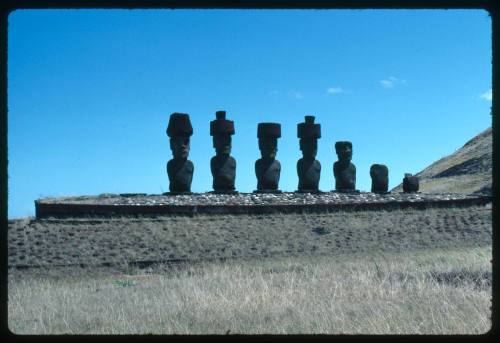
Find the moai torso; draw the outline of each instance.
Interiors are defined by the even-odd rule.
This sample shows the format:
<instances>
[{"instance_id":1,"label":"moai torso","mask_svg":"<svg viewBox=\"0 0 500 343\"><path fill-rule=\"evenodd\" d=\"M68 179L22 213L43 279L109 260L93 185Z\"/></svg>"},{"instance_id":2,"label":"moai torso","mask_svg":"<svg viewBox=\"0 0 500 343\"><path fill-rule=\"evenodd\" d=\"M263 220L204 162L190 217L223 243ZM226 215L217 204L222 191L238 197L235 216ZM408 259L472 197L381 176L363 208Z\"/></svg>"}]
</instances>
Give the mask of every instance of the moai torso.
<instances>
[{"instance_id":1,"label":"moai torso","mask_svg":"<svg viewBox=\"0 0 500 343\"><path fill-rule=\"evenodd\" d=\"M167 172L170 183L169 188L170 192L191 192L191 185L194 168L193 162L189 160L177 159L170 159L167 164Z\"/></svg>"},{"instance_id":2,"label":"moai torso","mask_svg":"<svg viewBox=\"0 0 500 343\"><path fill-rule=\"evenodd\" d=\"M255 170L258 182L257 185L257 190L278 190L278 185L280 176L281 166L279 160L265 160L261 158L256 161L255 166Z\"/></svg>"},{"instance_id":3,"label":"moai torso","mask_svg":"<svg viewBox=\"0 0 500 343\"><path fill-rule=\"evenodd\" d=\"M370 175L372 179L372 183L371 192L376 193L388 193L388 169L385 165L379 164L373 164L370 169Z\"/></svg>"},{"instance_id":4,"label":"moai torso","mask_svg":"<svg viewBox=\"0 0 500 343\"><path fill-rule=\"evenodd\" d=\"M301 158L297 163L297 171L299 179L298 190L301 191L311 190L312 191L318 191L319 187L320 174L321 170L321 166L320 162L314 159L309 159Z\"/></svg>"},{"instance_id":5,"label":"moai torso","mask_svg":"<svg viewBox=\"0 0 500 343\"><path fill-rule=\"evenodd\" d=\"M346 164L338 161L334 163L335 188L340 191L345 190L355 190L356 176L356 169L354 165L350 162Z\"/></svg>"},{"instance_id":6,"label":"moai torso","mask_svg":"<svg viewBox=\"0 0 500 343\"><path fill-rule=\"evenodd\" d=\"M236 164L236 160L230 156L225 156L217 155L211 158L211 170L213 178L213 189L216 191L234 191L235 189Z\"/></svg>"}]
</instances>

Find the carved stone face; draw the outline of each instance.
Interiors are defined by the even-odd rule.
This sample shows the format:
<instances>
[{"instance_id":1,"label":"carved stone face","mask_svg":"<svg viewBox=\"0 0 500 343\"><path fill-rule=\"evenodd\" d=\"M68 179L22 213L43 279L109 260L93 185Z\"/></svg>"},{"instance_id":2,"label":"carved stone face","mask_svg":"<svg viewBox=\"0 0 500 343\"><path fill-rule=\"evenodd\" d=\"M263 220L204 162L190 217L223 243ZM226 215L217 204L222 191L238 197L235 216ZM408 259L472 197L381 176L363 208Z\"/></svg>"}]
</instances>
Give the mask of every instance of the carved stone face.
<instances>
[{"instance_id":1,"label":"carved stone face","mask_svg":"<svg viewBox=\"0 0 500 343\"><path fill-rule=\"evenodd\" d=\"M278 150L277 145L277 139L275 138L271 138L267 139L259 139L259 148L263 159L274 159L276 156Z\"/></svg>"},{"instance_id":2,"label":"carved stone face","mask_svg":"<svg viewBox=\"0 0 500 343\"><path fill-rule=\"evenodd\" d=\"M340 144L337 146L336 147L336 152L338 156L339 161L346 162L350 162L352 158L352 146L348 145L350 144Z\"/></svg>"},{"instance_id":3,"label":"carved stone face","mask_svg":"<svg viewBox=\"0 0 500 343\"><path fill-rule=\"evenodd\" d=\"M301 149L304 158L308 158L313 159L316 157L317 153L317 140L315 139L300 139L299 141L300 147L300 151Z\"/></svg>"},{"instance_id":4,"label":"carved stone face","mask_svg":"<svg viewBox=\"0 0 500 343\"><path fill-rule=\"evenodd\" d=\"M180 136L182 137L174 137L170 138L170 147L172 151L173 157L176 159L180 158L181 159L185 159L188 157L190 148L190 141L189 137L184 137Z\"/></svg>"},{"instance_id":5,"label":"carved stone face","mask_svg":"<svg viewBox=\"0 0 500 343\"><path fill-rule=\"evenodd\" d=\"M213 147L215 148L216 152L217 155L226 154L230 154L231 150L232 143L232 139L231 135L227 134L219 134L214 136L213 137Z\"/></svg>"}]
</instances>

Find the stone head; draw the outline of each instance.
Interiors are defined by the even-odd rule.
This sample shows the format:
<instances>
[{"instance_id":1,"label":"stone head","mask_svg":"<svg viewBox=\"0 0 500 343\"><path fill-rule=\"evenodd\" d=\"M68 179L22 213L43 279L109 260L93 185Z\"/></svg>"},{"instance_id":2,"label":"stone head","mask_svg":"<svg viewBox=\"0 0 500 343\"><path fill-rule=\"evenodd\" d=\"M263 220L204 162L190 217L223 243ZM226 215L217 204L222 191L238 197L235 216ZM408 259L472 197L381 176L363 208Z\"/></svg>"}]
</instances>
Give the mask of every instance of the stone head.
<instances>
[{"instance_id":1,"label":"stone head","mask_svg":"<svg viewBox=\"0 0 500 343\"><path fill-rule=\"evenodd\" d=\"M278 148L277 140L281 135L281 125L277 123L259 123L258 126L257 134L259 145L259 149L263 159L274 159L276 156Z\"/></svg>"},{"instance_id":2,"label":"stone head","mask_svg":"<svg viewBox=\"0 0 500 343\"><path fill-rule=\"evenodd\" d=\"M370 176L378 180L388 180L388 167L382 164L373 164L370 168Z\"/></svg>"},{"instance_id":3,"label":"stone head","mask_svg":"<svg viewBox=\"0 0 500 343\"><path fill-rule=\"evenodd\" d=\"M193 133L193 129L188 114L180 113L173 113L170 117L167 129L167 134L170 138L170 148L172 151L173 157L176 158L185 159L189 155L190 145L190 137Z\"/></svg>"},{"instance_id":4,"label":"stone head","mask_svg":"<svg viewBox=\"0 0 500 343\"><path fill-rule=\"evenodd\" d=\"M277 143L277 139L275 138L260 138L258 142L262 158L267 159L275 159L278 150Z\"/></svg>"},{"instance_id":5,"label":"stone head","mask_svg":"<svg viewBox=\"0 0 500 343\"><path fill-rule=\"evenodd\" d=\"M222 134L214 136L213 137L213 147L215 148L216 154L217 155L221 155L225 154L229 155L231 153L232 143L232 138L230 135L226 134Z\"/></svg>"},{"instance_id":6,"label":"stone head","mask_svg":"<svg viewBox=\"0 0 500 343\"><path fill-rule=\"evenodd\" d=\"M235 132L234 127L234 122L226 119L226 111L216 111L216 120L210 122L210 133L213 137L213 146L215 149L217 155L226 154L230 154L232 145L232 136Z\"/></svg>"},{"instance_id":7,"label":"stone head","mask_svg":"<svg viewBox=\"0 0 500 343\"><path fill-rule=\"evenodd\" d=\"M179 159L185 159L188 157L190 149L190 138L186 136L177 136L170 138L170 149L172 150L172 154L174 158Z\"/></svg>"},{"instance_id":8,"label":"stone head","mask_svg":"<svg viewBox=\"0 0 500 343\"><path fill-rule=\"evenodd\" d=\"M300 147L300 151L301 149L304 158L308 158L313 159L316 157L317 153L317 141L318 140L314 139L301 138L299 141Z\"/></svg>"},{"instance_id":9,"label":"stone head","mask_svg":"<svg viewBox=\"0 0 500 343\"><path fill-rule=\"evenodd\" d=\"M335 149L338 156L339 161L344 162L350 162L352 158L352 143L348 141L339 141L335 143Z\"/></svg>"}]
</instances>

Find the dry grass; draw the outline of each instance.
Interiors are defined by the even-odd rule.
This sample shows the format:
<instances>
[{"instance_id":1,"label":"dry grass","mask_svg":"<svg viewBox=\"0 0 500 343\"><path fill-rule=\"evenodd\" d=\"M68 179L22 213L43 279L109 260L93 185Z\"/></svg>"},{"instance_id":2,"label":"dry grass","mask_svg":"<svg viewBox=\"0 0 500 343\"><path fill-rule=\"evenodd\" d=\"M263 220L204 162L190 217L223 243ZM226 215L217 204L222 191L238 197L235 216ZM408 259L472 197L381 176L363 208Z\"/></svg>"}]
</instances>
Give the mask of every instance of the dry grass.
<instances>
[{"instance_id":1,"label":"dry grass","mask_svg":"<svg viewBox=\"0 0 500 343\"><path fill-rule=\"evenodd\" d=\"M463 146L451 154L440 159L429 166L419 173L419 176L423 178L428 178L438 174L449 168L460 164L468 160L486 155L491 159L492 149L492 129L490 127L479 134L472 139ZM490 175L490 183L491 181L491 169L488 174ZM475 174L467 174L471 176Z\"/></svg>"},{"instance_id":2,"label":"dry grass","mask_svg":"<svg viewBox=\"0 0 500 343\"><path fill-rule=\"evenodd\" d=\"M126 274L86 274L67 276L62 273L57 278L28 275L21 272L9 275L8 326L16 334L127 334L223 334L227 332L248 334L337 333L398 334L479 334L490 330L491 266L491 247L446 249L399 253L349 254L326 257L294 257L275 259L260 259L238 260L228 263L205 263L178 270L164 269L160 266L147 270L130 271Z\"/></svg>"},{"instance_id":3,"label":"dry grass","mask_svg":"<svg viewBox=\"0 0 500 343\"><path fill-rule=\"evenodd\" d=\"M435 193L446 192L457 193L470 194L480 189L486 185L491 185L492 179L491 171L484 173L478 173L471 175L459 175L447 177L431 178L421 180L420 185L420 191L424 193Z\"/></svg>"}]
</instances>

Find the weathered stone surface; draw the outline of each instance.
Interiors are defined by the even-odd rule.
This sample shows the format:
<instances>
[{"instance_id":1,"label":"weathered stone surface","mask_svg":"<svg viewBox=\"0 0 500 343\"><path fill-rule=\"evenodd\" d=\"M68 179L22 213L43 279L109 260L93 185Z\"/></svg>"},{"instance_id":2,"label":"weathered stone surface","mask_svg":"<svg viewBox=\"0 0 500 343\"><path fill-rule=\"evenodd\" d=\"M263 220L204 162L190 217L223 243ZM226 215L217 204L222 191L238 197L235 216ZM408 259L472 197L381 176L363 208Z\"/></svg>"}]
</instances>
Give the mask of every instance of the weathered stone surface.
<instances>
[{"instance_id":1,"label":"weathered stone surface","mask_svg":"<svg viewBox=\"0 0 500 343\"><path fill-rule=\"evenodd\" d=\"M212 157L211 162L211 170L213 178L213 188L215 192L235 192L236 163L236 161L233 157L226 154L216 155L217 156Z\"/></svg>"},{"instance_id":2,"label":"weathered stone surface","mask_svg":"<svg viewBox=\"0 0 500 343\"><path fill-rule=\"evenodd\" d=\"M352 143L348 141L339 141L335 143L335 149L338 157L338 161L334 163L333 169L334 173L335 181L335 187L336 191L345 192L356 192L355 186L356 178L356 169L355 164L351 163L352 155Z\"/></svg>"},{"instance_id":3,"label":"weathered stone surface","mask_svg":"<svg viewBox=\"0 0 500 343\"><path fill-rule=\"evenodd\" d=\"M412 174L408 173L406 173L404 178L403 181L403 192L410 193L419 191L419 180L417 176L413 176Z\"/></svg>"},{"instance_id":4,"label":"weathered stone surface","mask_svg":"<svg viewBox=\"0 0 500 343\"><path fill-rule=\"evenodd\" d=\"M371 192L376 193L388 193L388 169L386 165L380 164L373 164L370 168L370 174L372 181Z\"/></svg>"},{"instance_id":5,"label":"weathered stone surface","mask_svg":"<svg viewBox=\"0 0 500 343\"><path fill-rule=\"evenodd\" d=\"M302 152L303 157L297 161L297 172L299 180L298 187L298 192L319 192L319 184L321 168L321 165L319 161L315 159L317 152L317 139L321 137L321 128L320 124L315 124L314 122L315 116L305 116L305 123L299 123L297 127L297 135L300 140L299 141L300 149Z\"/></svg>"},{"instance_id":6,"label":"weathered stone surface","mask_svg":"<svg viewBox=\"0 0 500 343\"><path fill-rule=\"evenodd\" d=\"M88 196L57 198L46 198L35 201L36 213L37 218L65 216L75 217L80 216L118 213L125 214L169 214L224 213L230 214L245 213L300 213L304 211L319 212L325 211L350 210L354 211L379 209L428 208L444 206L464 206L491 203L491 197L446 193L442 194L408 193L379 194L370 192L348 193L330 192L312 193L283 192L279 194L273 193L246 193L228 194L198 193L175 195L155 195L127 197L111 194L99 196Z\"/></svg>"},{"instance_id":7,"label":"weathered stone surface","mask_svg":"<svg viewBox=\"0 0 500 343\"><path fill-rule=\"evenodd\" d=\"M74 266L65 270L81 278L82 264L93 265L93 271L100 263L123 265L128 262L147 262L186 259L197 261L236 257L262 257L268 254L273 258L290 255L310 256L314 254L320 256L340 254L350 255L364 251L370 254L377 250L388 252L463 246L491 246L492 225L491 221L492 211L480 206L455 207L451 206L424 211L410 208L403 213L399 211L343 211L337 214L328 211L305 215L301 212L287 215L214 215L198 213L192 216L171 215L103 217L57 218L10 220L8 226L6 258L10 276L11 268L51 266L51 268L40 268L40 276L46 277L54 270L60 276L60 270L52 267L68 264ZM275 201L281 197L308 198L310 194L255 194L237 195L229 201L235 202L245 198L271 198ZM201 195L194 196L181 195L177 196L158 196L166 201L196 204ZM218 199L227 201L234 196L209 194L207 201ZM417 197L417 194L394 193L397 198ZM352 194L334 194L338 196L357 197ZM125 201L124 197L116 197L111 199ZM371 197L387 197L369 193Z\"/></svg>"},{"instance_id":8,"label":"weathered stone surface","mask_svg":"<svg viewBox=\"0 0 500 343\"><path fill-rule=\"evenodd\" d=\"M275 159L278 149L277 144L277 140L281 135L281 125L277 123L259 123L258 126L257 134L259 145L259 149L261 153L261 159L258 159L255 163L255 171L257 179L257 191L264 192L278 192L278 185L280 176L281 166L279 161Z\"/></svg>"},{"instance_id":9,"label":"weathered stone surface","mask_svg":"<svg viewBox=\"0 0 500 343\"><path fill-rule=\"evenodd\" d=\"M170 117L167 129L167 134L170 138L170 148L174 159L169 160L167 164L167 172L170 184L169 185L170 192L175 193L179 193L190 192L194 166L192 162L187 159L190 148L190 137L193 133L193 129L188 114L180 113L173 113Z\"/></svg>"},{"instance_id":10,"label":"weathered stone surface","mask_svg":"<svg viewBox=\"0 0 500 343\"><path fill-rule=\"evenodd\" d=\"M236 160L230 155L232 146L231 141L232 143L231 135L235 134L234 122L226 119L226 111L216 111L216 120L210 122L210 133L213 137L213 145L216 151L216 156L212 157L211 162L211 171L213 178L213 191L222 193L227 192L235 192Z\"/></svg>"},{"instance_id":11,"label":"weathered stone surface","mask_svg":"<svg viewBox=\"0 0 500 343\"><path fill-rule=\"evenodd\" d=\"M192 161L185 159L175 159L175 158L168 161L167 166L167 173L170 181L169 188L170 192L176 193L191 192L192 175L193 177L194 167Z\"/></svg>"},{"instance_id":12,"label":"weathered stone surface","mask_svg":"<svg viewBox=\"0 0 500 343\"><path fill-rule=\"evenodd\" d=\"M255 172L258 180L257 187L257 191L270 192L279 191L278 189L281 167L279 160L272 160L263 158L256 161L255 166Z\"/></svg>"},{"instance_id":13,"label":"weathered stone surface","mask_svg":"<svg viewBox=\"0 0 500 343\"><path fill-rule=\"evenodd\" d=\"M215 136L220 134L224 134L231 135L235 134L234 121L226 119L226 111L216 111L216 120L211 121L210 124L210 134L211 136Z\"/></svg>"},{"instance_id":14,"label":"weathered stone surface","mask_svg":"<svg viewBox=\"0 0 500 343\"><path fill-rule=\"evenodd\" d=\"M124 197L117 194L107 194L99 196L89 196L46 198L35 200L40 204L90 204L113 205L177 205L181 206L188 205L260 205L291 205L314 204L350 204L400 202L427 202L453 200L473 199L478 197L476 196L454 193L439 193L435 194L425 193L403 193L377 194L369 192L349 193L325 192L317 194L286 192L279 194L240 193L234 194L194 193L187 195L168 196L157 194L151 194L144 196Z\"/></svg>"},{"instance_id":15,"label":"weathered stone surface","mask_svg":"<svg viewBox=\"0 0 500 343\"><path fill-rule=\"evenodd\" d=\"M316 125L314 122L316 117L308 115L310 116L305 116L305 120L303 123L299 123L297 126L297 132L298 138L302 138L305 139L309 138L313 139L317 139L321 138L321 125L316 123Z\"/></svg>"},{"instance_id":16,"label":"weathered stone surface","mask_svg":"<svg viewBox=\"0 0 500 343\"><path fill-rule=\"evenodd\" d=\"M178 136L186 137L190 137L193 133L193 129L190 120L189 115L184 113L176 113L171 114L166 132L169 137L180 137Z\"/></svg>"}]
</instances>

